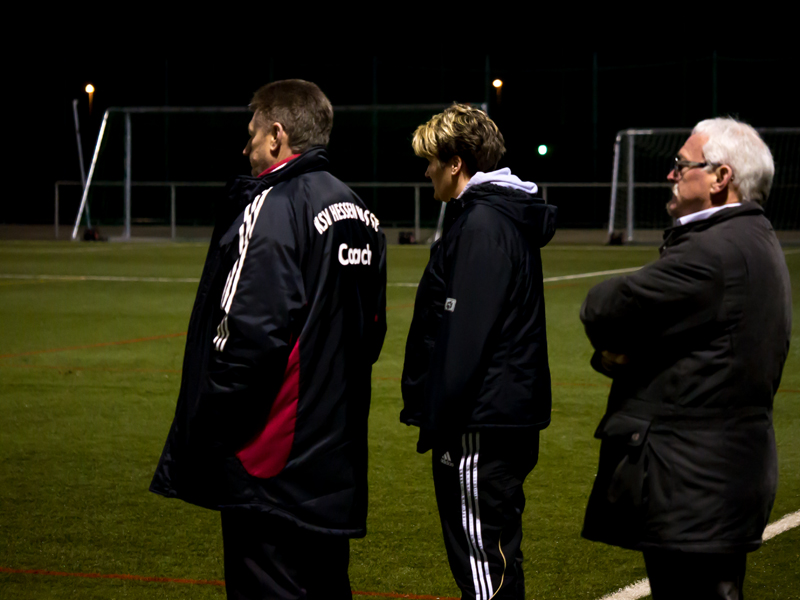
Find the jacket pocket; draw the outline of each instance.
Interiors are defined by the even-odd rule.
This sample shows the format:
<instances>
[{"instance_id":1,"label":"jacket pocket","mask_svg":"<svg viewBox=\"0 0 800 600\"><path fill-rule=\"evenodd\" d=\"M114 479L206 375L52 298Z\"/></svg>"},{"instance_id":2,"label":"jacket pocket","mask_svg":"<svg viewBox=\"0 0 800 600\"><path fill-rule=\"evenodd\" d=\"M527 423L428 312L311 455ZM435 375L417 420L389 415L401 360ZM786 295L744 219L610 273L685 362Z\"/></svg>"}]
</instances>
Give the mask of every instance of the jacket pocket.
<instances>
[{"instance_id":1,"label":"jacket pocket","mask_svg":"<svg viewBox=\"0 0 800 600\"><path fill-rule=\"evenodd\" d=\"M647 473L647 460L644 452L645 444L651 423L649 419L622 413L616 413L606 417L601 423L594 435L604 441L601 450L601 471L604 471L607 478L606 499L609 503L638 511L646 498L645 488Z\"/></svg>"}]
</instances>

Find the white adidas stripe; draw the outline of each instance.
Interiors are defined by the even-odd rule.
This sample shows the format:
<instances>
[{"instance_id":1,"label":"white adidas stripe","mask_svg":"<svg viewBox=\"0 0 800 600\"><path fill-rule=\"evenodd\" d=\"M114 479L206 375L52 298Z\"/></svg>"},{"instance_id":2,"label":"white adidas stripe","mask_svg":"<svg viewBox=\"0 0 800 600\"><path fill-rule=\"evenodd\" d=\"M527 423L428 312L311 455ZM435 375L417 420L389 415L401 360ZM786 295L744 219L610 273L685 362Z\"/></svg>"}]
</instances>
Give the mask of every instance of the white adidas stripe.
<instances>
[{"instance_id":1,"label":"white adidas stripe","mask_svg":"<svg viewBox=\"0 0 800 600\"><path fill-rule=\"evenodd\" d=\"M493 595L493 590L487 557L483 546L478 499L479 432L463 434L462 439L462 455L459 467L459 475L461 487L462 513L462 526L468 541L470 556L470 563L477 600L489 600Z\"/></svg>"},{"instance_id":2,"label":"white adidas stripe","mask_svg":"<svg viewBox=\"0 0 800 600\"><path fill-rule=\"evenodd\" d=\"M214 339L214 346L217 351L222 352L228 340L229 332L227 320L238 286L243 266L246 258L250 240L253 234L255 225L266 197L272 188L269 188L256 197L245 209L242 223L239 229L239 245L240 255L229 273L221 299L220 306L225 314L217 329L217 335Z\"/></svg>"}]
</instances>

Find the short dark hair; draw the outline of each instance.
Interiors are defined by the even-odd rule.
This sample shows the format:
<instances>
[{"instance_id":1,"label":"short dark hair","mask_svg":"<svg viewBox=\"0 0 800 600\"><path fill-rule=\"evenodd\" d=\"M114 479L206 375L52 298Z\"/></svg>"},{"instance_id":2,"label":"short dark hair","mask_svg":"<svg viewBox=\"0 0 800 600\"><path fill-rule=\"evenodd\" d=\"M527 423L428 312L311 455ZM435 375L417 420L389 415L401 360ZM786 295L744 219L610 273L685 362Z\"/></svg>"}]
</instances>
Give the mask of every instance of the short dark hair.
<instances>
[{"instance_id":1,"label":"short dark hair","mask_svg":"<svg viewBox=\"0 0 800 600\"><path fill-rule=\"evenodd\" d=\"M274 121L280 123L287 133L291 147L294 152L302 152L315 145L328 146L333 119L333 109L329 100L316 84L298 79L271 82L256 91L249 107L255 114L257 121L268 128Z\"/></svg>"},{"instance_id":2,"label":"short dark hair","mask_svg":"<svg viewBox=\"0 0 800 600\"><path fill-rule=\"evenodd\" d=\"M496 125L483 111L466 104L453 104L442 113L436 115L415 130L412 142L413 150L418 156L439 161L445 163L455 156L460 156L469 175L473 177L478 171L487 172L495 169L500 159L505 152L504 139Z\"/></svg>"}]
</instances>

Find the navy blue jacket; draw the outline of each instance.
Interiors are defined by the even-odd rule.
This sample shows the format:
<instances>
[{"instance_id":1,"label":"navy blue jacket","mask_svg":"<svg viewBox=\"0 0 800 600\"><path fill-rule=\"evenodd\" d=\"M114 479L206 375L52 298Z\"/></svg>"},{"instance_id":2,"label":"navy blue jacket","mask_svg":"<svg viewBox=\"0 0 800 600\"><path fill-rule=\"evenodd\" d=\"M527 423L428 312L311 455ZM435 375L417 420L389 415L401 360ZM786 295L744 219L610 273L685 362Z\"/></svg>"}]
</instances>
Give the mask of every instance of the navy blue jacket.
<instances>
[{"instance_id":1,"label":"navy blue jacket","mask_svg":"<svg viewBox=\"0 0 800 600\"><path fill-rule=\"evenodd\" d=\"M370 400L372 364L377 360L385 334L385 239L377 219L348 187L327 172L328 160L324 149L317 146L262 177L240 177L233 182L220 209L189 325L179 398L173 423L150 491L214 509L245 508L273 513L310 530L353 537L365 535L367 496L367 423Z\"/></svg>"},{"instance_id":2,"label":"navy blue jacket","mask_svg":"<svg viewBox=\"0 0 800 600\"><path fill-rule=\"evenodd\" d=\"M431 256L419 286L406 349L402 385L404 405L400 421L421 427L418 452L424 452L447 438L469 430L492 427L543 429L550 423L551 398L540 248L547 244L555 232L556 208L522 191L484 183L467 189L461 198L449 201L446 211L443 237L431 248Z\"/></svg>"}]
</instances>

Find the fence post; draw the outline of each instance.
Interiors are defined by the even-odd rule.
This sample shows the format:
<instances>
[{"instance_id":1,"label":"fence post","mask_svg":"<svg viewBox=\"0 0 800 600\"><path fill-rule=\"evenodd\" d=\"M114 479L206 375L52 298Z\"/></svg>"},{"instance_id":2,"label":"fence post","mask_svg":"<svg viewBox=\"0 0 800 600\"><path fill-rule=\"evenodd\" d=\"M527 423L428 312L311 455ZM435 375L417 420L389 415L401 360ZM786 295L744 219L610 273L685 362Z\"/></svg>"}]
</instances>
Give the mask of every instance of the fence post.
<instances>
[{"instance_id":1,"label":"fence post","mask_svg":"<svg viewBox=\"0 0 800 600\"><path fill-rule=\"evenodd\" d=\"M614 146L614 154L611 187L611 195L609 209L608 239L610 242L614 232L618 185L619 166L622 132L618 132Z\"/></svg>"},{"instance_id":2,"label":"fence post","mask_svg":"<svg viewBox=\"0 0 800 600\"><path fill-rule=\"evenodd\" d=\"M542 193L542 198L545 204L547 204L548 203L547 198L547 187L546 185L542 185L541 187Z\"/></svg>"},{"instance_id":3,"label":"fence post","mask_svg":"<svg viewBox=\"0 0 800 600\"><path fill-rule=\"evenodd\" d=\"M54 210L55 214L54 219L55 239L57 240L59 236L59 184L57 181L55 184L55 204Z\"/></svg>"},{"instance_id":4,"label":"fence post","mask_svg":"<svg viewBox=\"0 0 800 600\"><path fill-rule=\"evenodd\" d=\"M634 153L635 135L628 134L628 168L627 221L627 242L633 241L634 237L634 185L635 181L634 176Z\"/></svg>"},{"instance_id":5,"label":"fence post","mask_svg":"<svg viewBox=\"0 0 800 600\"><path fill-rule=\"evenodd\" d=\"M125 175L124 198L124 233L123 237L130 240L131 234L131 181L132 177L131 172L131 123L130 112L126 111L125 114Z\"/></svg>"},{"instance_id":6,"label":"fence post","mask_svg":"<svg viewBox=\"0 0 800 600\"><path fill-rule=\"evenodd\" d=\"M176 186L173 184L170 185L171 191L171 198L170 202L171 216L171 239L174 240L176 239Z\"/></svg>"},{"instance_id":7,"label":"fence post","mask_svg":"<svg viewBox=\"0 0 800 600\"><path fill-rule=\"evenodd\" d=\"M420 189L419 185L414 185L414 200L415 204L414 209L414 222L415 240L418 244L421 236L420 213Z\"/></svg>"}]
</instances>

